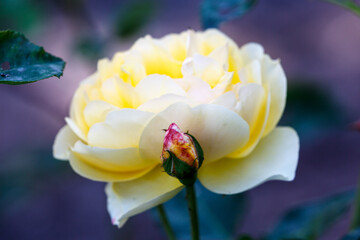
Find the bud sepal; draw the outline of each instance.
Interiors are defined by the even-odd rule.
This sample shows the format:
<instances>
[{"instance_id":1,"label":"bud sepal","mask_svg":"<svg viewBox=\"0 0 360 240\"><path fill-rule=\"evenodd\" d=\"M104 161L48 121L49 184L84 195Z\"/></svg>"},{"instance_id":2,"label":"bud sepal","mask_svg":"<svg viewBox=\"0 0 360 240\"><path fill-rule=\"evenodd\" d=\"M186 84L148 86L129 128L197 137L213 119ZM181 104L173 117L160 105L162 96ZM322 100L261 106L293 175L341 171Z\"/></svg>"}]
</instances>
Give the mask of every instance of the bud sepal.
<instances>
[{"instance_id":1,"label":"bud sepal","mask_svg":"<svg viewBox=\"0 0 360 240\"><path fill-rule=\"evenodd\" d=\"M201 166L203 162L204 158L203 150L198 142L195 137L188 133L183 133L177 125L175 123L171 124L166 132L163 151L162 155L163 167L166 172L171 176L176 177L183 184L187 186L194 184L197 178L197 171Z\"/></svg>"}]
</instances>

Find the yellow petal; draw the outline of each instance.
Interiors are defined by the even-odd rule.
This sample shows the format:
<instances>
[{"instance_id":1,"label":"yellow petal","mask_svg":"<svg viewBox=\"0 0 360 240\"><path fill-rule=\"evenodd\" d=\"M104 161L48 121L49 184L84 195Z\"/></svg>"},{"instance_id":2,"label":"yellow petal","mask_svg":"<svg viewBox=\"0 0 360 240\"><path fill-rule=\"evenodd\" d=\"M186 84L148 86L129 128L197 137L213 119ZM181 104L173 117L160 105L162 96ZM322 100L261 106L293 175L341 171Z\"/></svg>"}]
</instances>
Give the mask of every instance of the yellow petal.
<instances>
[{"instance_id":1,"label":"yellow petal","mask_svg":"<svg viewBox=\"0 0 360 240\"><path fill-rule=\"evenodd\" d=\"M67 160L69 159L70 149L79 139L76 134L74 134L70 127L67 125L63 126L56 136L53 147L53 154L56 159L63 160Z\"/></svg>"},{"instance_id":2,"label":"yellow petal","mask_svg":"<svg viewBox=\"0 0 360 240\"><path fill-rule=\"evenodd\" d=\"M146 70L146 74L150 75L151 74L163 74L175 78L181 77L181 62L177 60L162 46L156 41L149 36L147 36L138 40L133 46L130 50L137 52L141 54L143 64Z\"/></svg>"},{"instance_id":3,"label":"yellow petal","mask_svg":"<svg viewBox=\"0 0 360 240\"><path fill-rule=\"evenodd\" d=\"M177 103L172 105L165 110L154 117L145 128L140 139L140 152L142 157L146 159L152 159L160 161L160 158L164 136L162 129L167 129L170 124L174 122L184 131L189 131L199 142L204 152L205 159L204 164L221 158L242 146L248 141L249 133L249 129L248 125L238 114L223 107L213 104L206 104L191 108L187 105L183 103Z\"/></svg>"},{"instance_id":4,"label":"yellow petal","mask_svg":"<svg viewBox=\"0 0 360 240\"><path fill-rule=\"evenodd\" d=\"M95 167L109 171L129 172L134 171L142 170L149 167L153 166L158 162L152 162L146 161L140 157L138 148L109 149L108 148L92 147L82 143L81 141L78 141L71 150L78 158L91 165Z\"/></svg>"},{"instance_id":5,"label":"yellow petal","mask_svg":"<svg viewBox=\"0 0 360 240\"><path fill-rule=\"evenodd\" d=\"M211 191L221 194L233 194L242 192L254 187L268 180L280 180L289 181L293 180L295 176L295 172L298 160L299 148L299 140L297 134L293 129L286 127L280 127L273 130L268 136L261 140L253 152L248 156L244 158L234 159L227 159L225 158L210 164L202 166L199 171L199 179L203 185Z\"/></svg>"},{"instance_id":6,"label":"yellow petal","mask_svg":"<svg viewBox=\"0 0 360 240\"><path fill-rule=\"evenodd\" d=\"M86 178L96 181L108 182L119 181L129 181L140 177L144 175L150 171L154 167L153 166L145 168L140 170L134 171L127 171L125 172L107 169L111 164L111 162L106 162L102 159L97 159L98 162L95 163L91 162L93 159L86 158L86 155L84 156L81 154L72 151L69 156L70 164L74 171L80 175ZM130 155L131 155L131 151L123 150L124 157L128 160ZM99 165L101 160L104 163L100 169Z\"/></svg>"},{"instance_id":7,"label":"yellow petal","mask_svg":"<svg viewBox=\"0 0 360 240\"><path fill-rule=\"evenodd\" d=\"M79 127L71 118L65 118L65 120L67 124L74 133L81 139L86 142L87 142L87 137L83 131Z\"/></svg>"},{"instance_id":8,"label":"yellow petal","mask_svg":"<svg viewBox=\"0 0 360 240\"><path fill-rule=\"evenodd\" d=\"M264 87L270 92L271 96L271 101L268 120L265 128L264 135L266 135L270 133L272 129L276 126L285 108L287 83L285 74L279 62L280 61L272 60L267 56L265 56L262 63L263 66L262 75Z\"/></svg>"},{"instance_id":9,"label":"yellow petal","mask_svg":"<svg viewBox=\"0 0 360 240\"><path fill-rule=\"evenodd\" d=\"M153 115L152 113L142 111L134 109L122 109L117 111L113 111L108 114L104 122L97 123L92 126L89 131L88 136L88 141L89 145L98 147L118 149L121 148L138 147L140 137L144 127Z\"/></svg>"},{"instance_id":10,"label":"yellow petal","mask_svg":"<svg viewBox=\"0 0 360 240\"><path fill-rule=\"evenodd\" d=\"M140 178L132 181L126 182L109 183L106 187L107 201L107 207L114 225L121 227L126 221L130 217L147 210L169 200L170 199L180 192L183 187L181 183L176 179L167 175L160 166L153 169L152 171Z\"/></svg>"}]
</instances>

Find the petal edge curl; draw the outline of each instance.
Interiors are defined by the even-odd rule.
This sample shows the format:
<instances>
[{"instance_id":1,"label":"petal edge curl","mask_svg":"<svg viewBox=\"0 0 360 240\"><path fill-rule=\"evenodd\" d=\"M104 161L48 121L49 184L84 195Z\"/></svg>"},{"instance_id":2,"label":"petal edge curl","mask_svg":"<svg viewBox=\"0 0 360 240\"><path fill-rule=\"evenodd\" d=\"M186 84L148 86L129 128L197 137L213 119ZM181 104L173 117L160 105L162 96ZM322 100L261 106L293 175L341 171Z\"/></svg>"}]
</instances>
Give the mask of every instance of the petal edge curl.
<instances>
[{"instance_id":1,"label":"petal edge curl","mask_svg":"<svg viewBox=\"0 0 360 240\"><path fill-rule=\"evenodd\" d=\"M164 172L162 170L161 166L158 166L149 173L138 179L132 181L121 183L109 183L106 187L105 191L107 195L108 208L113 224L121 228L128 218L165 202L173 197L182 190L183 186L177 179L169 176Z\"/></svg>"},{"instance_id":2,"label":"petal edge curl","mask_svg":"<svg viewBox=\"0 0 360 240\"><path fill-rule=\"evenodd\" d=\"M292 128L286 127L278 127L272 131L269 135L261 140L258 145L251 154L244 158L232 159L222 159L211 164L203 166L199 171L199 179L204 186L211 191L221 194L234 194L242 192L254 187L266 181L273 180L293 181L298 160L299 144L299 139L297 134Z\"/></svg>"}]
</instances>

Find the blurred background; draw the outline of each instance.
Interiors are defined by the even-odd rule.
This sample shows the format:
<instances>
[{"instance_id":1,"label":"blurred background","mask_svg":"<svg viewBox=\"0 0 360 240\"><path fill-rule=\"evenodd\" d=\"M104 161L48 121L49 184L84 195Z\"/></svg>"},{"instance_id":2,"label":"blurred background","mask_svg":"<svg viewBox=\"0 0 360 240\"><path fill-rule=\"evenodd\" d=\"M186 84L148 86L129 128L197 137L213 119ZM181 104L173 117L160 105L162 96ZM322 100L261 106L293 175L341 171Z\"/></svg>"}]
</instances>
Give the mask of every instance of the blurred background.
<instances>
[{"instance_id":1,"label":"blurred background","mask_svg":"<svg viewBox=\"0 0 360 240\"><path fill-rule=\"evenodd\" d=\"M54 239L150 239L166 239L165 234L151 211L132 217L121 230L112 226L106 208L106 200L103 183L92 182L75 174L67 163L53 159L51 150L56 133L64 125L72 96L80 81L95 71L97 58L112 57L115 52L127 49L138 38L147 34L158 37L171 33L176 33L189 29L201 30L200 10L201 0L130 0L126 1L104 0L55 0L51 1L29 0L0 0L0 29L12 29L22 32L35 44L44 46L45 50L63 59L66 63L64 75L60 80L55 78L20 86L0 85L0 239ZM301 143L300 159L295 182L268 182L254 189L239 197L237 211L243 215L234 217L236 234L245 233L260 237L272 229L289 207L325 197L338 192L355 189L360 171L360 133L353 129L353 123L360 119L360 18L345 9L320 0L289 1L285 0L259 1L252 9L241 17L221 24L219 28L240 46L248 42L260 42L272 58L279 58L288 77L288 93L287 106L280 125L291 125L299 132ZM347 232L351 215L348 211L321 239L338 239ZM215 236L208 239L220 239Z\"/></svg>"}]
</instances>

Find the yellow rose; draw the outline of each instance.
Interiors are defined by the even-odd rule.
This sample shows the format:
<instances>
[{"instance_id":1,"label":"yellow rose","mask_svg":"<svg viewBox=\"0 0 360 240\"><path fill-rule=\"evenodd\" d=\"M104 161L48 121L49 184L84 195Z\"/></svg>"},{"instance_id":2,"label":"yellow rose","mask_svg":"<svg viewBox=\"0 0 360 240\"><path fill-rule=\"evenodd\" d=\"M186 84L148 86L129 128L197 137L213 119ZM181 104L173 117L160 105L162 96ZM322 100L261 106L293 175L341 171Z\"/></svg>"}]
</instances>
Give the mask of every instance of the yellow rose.
<instances>
[{"instance_id":1,"label":"yellow rose","mask_svg":"<svg viewBox=\"0 0 360 240\"><path fill-rule=\"evenodd\" d=\"M129 217L166 201L179 192L183 186L177 179L169 176L161 169L161 155L165 129L173 122L196 137L203 149L205 159L198 173L199 180L208 190L222 194L234 194L250 189L265 181L273 179L291 181L294 177L298 159L299 141L296 132L289 127L276 127L285 106L286 90L286 78L279 61L271 59L259 44L249 43L240 48L229 38L217 30L208 30L204 32L195 32L190 30L179 34L171 34L159 39L154 39L149 36L139 39L128 51L116 53L112 60L105 59L98 61L98 71L83 81L77 90L73 98L70 111L70 117L66 119L67 125L60 130L54 142L54 156L59 159L69 160L72 167L78 174L93 180L109 182L106 188L108 199L108 208L114 224L122 226Z\"/></svg>"}]
</instances>

